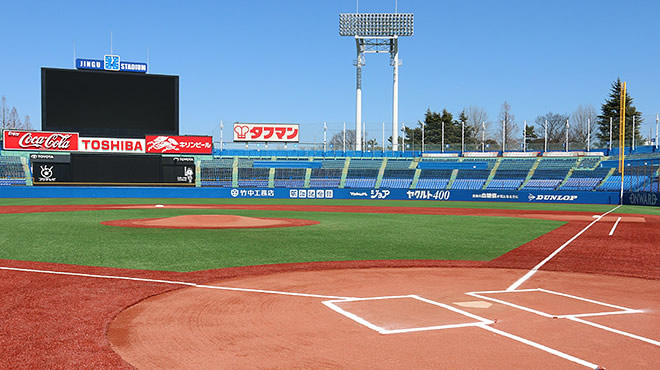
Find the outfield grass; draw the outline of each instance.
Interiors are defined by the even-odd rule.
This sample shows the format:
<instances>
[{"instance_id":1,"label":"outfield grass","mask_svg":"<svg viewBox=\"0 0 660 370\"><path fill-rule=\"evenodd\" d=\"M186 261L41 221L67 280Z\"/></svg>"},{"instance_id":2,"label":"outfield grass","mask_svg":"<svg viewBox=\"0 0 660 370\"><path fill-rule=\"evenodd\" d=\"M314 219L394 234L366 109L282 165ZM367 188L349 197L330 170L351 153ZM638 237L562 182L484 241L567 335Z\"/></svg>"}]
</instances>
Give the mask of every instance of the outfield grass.
<instances>
[{"instance_id":1,"label":"outfield grass","mask_svg":"<svg viewBox=\"0 0 660 370\"><path fill-rule=\"evenodd\" d=\"M365 206L443 207L450 208L493 209L538 210L588 212L603 213L613 209L616 205L584 204L540 203L476 202L439 201L369 200L347 200L321 199L311 200L289 199L238 199L180 198L30 198L0 198L0 205L46 205L69 204L283 204L306 205L332 205ZM616 210L617 213L638 214L660 215L660 207L629 206L625 205Z\"/></svg>"},{"instance_id":2,"label":"outfield grass","mask_svg":"<svg viewBox=\"0 0 660 370\"><path fill-rule=\"evenodd\" d=\"M491 260L564 224L558 221L516 218L456 216L272 211L236 210L168 209L149 209L13 214L0 214L0 258L8 259L153 270L188 271L250 265L298 262L385 259ZM227 214L254 217L280 217L320 220L320 225L289 228L199 230L129 228L100 225L101 220L168 217L191 214ZM446 205L450 203L407 202L297 201L255 202L243 200L173 199L56 199L6 200L2 204L91 204L112 203L235 203L381 205ZM474 204L460 202L461 207Z\"/></svg>"}]
</instances>

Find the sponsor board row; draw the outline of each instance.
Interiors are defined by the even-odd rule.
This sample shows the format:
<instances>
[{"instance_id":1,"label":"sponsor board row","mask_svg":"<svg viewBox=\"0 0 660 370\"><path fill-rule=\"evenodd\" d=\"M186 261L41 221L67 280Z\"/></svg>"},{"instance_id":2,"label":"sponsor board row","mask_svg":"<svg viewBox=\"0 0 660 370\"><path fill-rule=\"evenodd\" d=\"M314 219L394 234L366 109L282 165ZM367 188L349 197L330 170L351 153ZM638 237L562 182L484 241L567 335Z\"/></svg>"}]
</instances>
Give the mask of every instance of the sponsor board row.
<instances>
[{"instance_id":1,"label":"sponsor board row","mask_svg":"<svg viewBox=\"0 0 660 370\"><path fill-rule=\"evenodd\" d=\"M48 151L71 152L112 153L147 153L170 154L211 154L213 148L211 136L179 136L149 135L142 139L109 138L81 137L78 133L48 132L11 130L4 130L3 137L3 149L8 150Z\"/></svg>"},{"instance_id":2,"label":"sponsor board row","mask_svg":"<svg viewBox=\"0 0 660 370\"><path fill-rule=\"evenodd\" d=\"M513 191L485 191L463 190L428 190L420 189L416 190L402 189L285 189L281 188L269 189L249 189L235 188L233 189L216 189L218 196L223 197L224 192L229 191L227 195L233 198L252 198L301 199L361 199L384 200L416 200L439 201L489 201L539 203L572 203L595 204L616 204L620 201L617 192L569 192L549 191L545 192Z\"/></svg>"},{"instance_id":3,"label":"sponsor board row","mask_svg":"<svg viewBox=\"0 0 660 370\"><path fill-rule=\"evenodd\" d=\"M624 200L624 204L629 205L652 206L660 206L660 192L625 192L623 200Z\"/></svg>"}]
</instances>

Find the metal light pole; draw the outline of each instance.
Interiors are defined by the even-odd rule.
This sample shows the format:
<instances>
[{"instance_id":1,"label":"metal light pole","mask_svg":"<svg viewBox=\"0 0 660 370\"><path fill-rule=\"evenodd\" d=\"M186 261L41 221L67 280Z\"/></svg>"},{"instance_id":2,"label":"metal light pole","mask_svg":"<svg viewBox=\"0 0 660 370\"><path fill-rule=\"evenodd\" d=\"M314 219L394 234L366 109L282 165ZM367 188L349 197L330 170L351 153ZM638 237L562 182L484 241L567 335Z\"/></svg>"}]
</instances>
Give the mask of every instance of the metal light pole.
<instances>
[{"instance_id":1,"label":"metal light pole","mask_svg":"<svg viewBox=\"0 0 660 370\"><path fill-rule=\"evenodd\" d=\"M655 116L655 150L658 150L658 121L660 121L660 114L656 113Z\"/></svg>"},{"instance_id":2,"label":"metal light pole","mask_svg":"<svg viewBox=\"0 0 660 370\"><path fill-rule=\"evenodd\" d=\"M544 152L547 152L548 150L548 138L547 134L548 122L549 121L545 120L544 131Z\"/></svg>"},{"instance_id":3,"label":"metal light pole","mask_svg":"<svg viewBox=\"0 0 660 370\"><path fill-rule=\"evenodd\" d=\"M223 131L224 125L223 127L223 122L221 119L220 126L220 151L222 154L223 146Z\"/></svg>"},{"instance_id":4,"label":"metal light pole","mask_svg":"<svg viewBox=\"0 0 660 370\"><path fill-rule=\"evenodd\" d=\"M526 120L524 120L523 135L523 152L526 152L526 129L527 127Z\"/></svg>"},{"instance_id":5,"label":"metal light pole","mask_svg":"<svg viewBox=\"0 0 660 370\"><path fill-rule=\"evenodd\" d=\"M445 128L445 124L443 120L442 123L441 140L441 147L442 145L441 151L444 152L445 150L444 136Z\"/></svg>"},{"instance_id":6,"label":"metal light pole","mask_svg":"<svg viewBox=\"0 0 660 370\"><path fill-rule=\"evenodd\" d=\"M402 143L402 152L405 152L405 136L406 128L405 123L406 122L402 123L403 130ZM398 137L397 135L397 139L398 141ZM394 139L394 134L393 137Z\"/></svg>"},{"instance_id":7,"label":"metal light pole","mask_svg":"<svg viewBox=\"0 0 660 370\"><path fill-rule=\"evenodd\" d=\"M613 151L612 150L612 139L613 121L613 117L610 117L609 128L609 152Z\"/></svg>"},{"instance_id":8,"label":"metal light pole","mask_svg":"<svg viewBox=\"0 0 660 370\"><path fill-rule=\"evenodd\" d=\"M422 152L424 152L425 148L425 124L422 124Z\"/></svg>"},{"instance_id":9,"label":"metal light pole","mask_svg":"<svg viewBox=\"0 0 660 370\"><path fill-rule=\"evenodd\" d=\"M633 115L632 118L632 148L631 148L634 152L635 148L635 115Z\"/></svg>"},{"instance_id":10,"label":"metal light pole","mask_svg":"<svg viewBox=\"0 0 660 370\"><path fill-rule=\"evenodd\" d=\"M324 120L323 127L323 131L324 129L323 136L323 151L326 152L327 148L327 125L325 121Z\"/></svg>"},{"instance_id":11,"label":"metal light pole","mask_svg":"<svg viewBox=\"0 0 660 370\"><path fill-rule=\"evenodd\" d=\"M505 143L506 137L506 121L504 120L502 120L502 152L504 153L506 146L506 141Z\"/></svg>"},{"instance_id":12,"label":"metal light pole","mask_svg":"<svg viewBox=\"0 0 660 370\"><path fill-rule=\"evenodd\" d=\"M485 150L485 121L482 121L482 152L486 151Z\"/></svg>"},{"instance_id":13,"label":"metal light pole","mask_svg":"<svg viewBox=\"0 0 660 370\"><path fill-rule=\"evenodd\" d=\"M346 122L344 122L343 125L343 151L345 154L346 150Z\"/></svg>"},{"instance_id":14,"label":"metal light pole","mask_svg":"<svg viewBox=\"0 0 660 370\"><path fill-rule=\"evenodd\" d=\"M569 121L567 118L566 123L566 138L565 142L566 152L570 151L569 150Z\"/></svg>"},{"instance_id":15,"label":"metal light pole","mask_svg":"<svg viewBox=\"0 0 660 370\"><path fill-rule=\"evenodd\" d=\"M356 68L356 150L360 150L360 139L359 130L361 119L361 68L364 64L366 53L390 53L390 64L394 67L393 76L392 136L393 151L398 151L398 136L399 132L398 121L398 71L400 64L398 53L398 38L404 36L413 36L414 28L414 13L381 13L361 14L356 11L355 13L341 13L339 21L339 35L354 37L357 51L357 58L354 64Z\"/></svg>"},{"instance_id":16,"label":"metal light pole","mask_svg":"<svg viewBox=\"0 0 660 370\"><path fill-rule=\"evenodd\" d=\"M587 152L591 151L590 150L590 142L591 126L591 122L589 117L588 119L588 124L587 141Z\"/></svg>"},{"instance_id":17,"label":"metal light pole","mask_svg":"<svg viewBox=\"0 0 660 370\"><path fill-rule=\"evenodd\" d=\"M465 152L464 151L464 136L465 126L464 121L461 121L462 127L461 144L461 153Z\"/></svg>"}]
</instances>

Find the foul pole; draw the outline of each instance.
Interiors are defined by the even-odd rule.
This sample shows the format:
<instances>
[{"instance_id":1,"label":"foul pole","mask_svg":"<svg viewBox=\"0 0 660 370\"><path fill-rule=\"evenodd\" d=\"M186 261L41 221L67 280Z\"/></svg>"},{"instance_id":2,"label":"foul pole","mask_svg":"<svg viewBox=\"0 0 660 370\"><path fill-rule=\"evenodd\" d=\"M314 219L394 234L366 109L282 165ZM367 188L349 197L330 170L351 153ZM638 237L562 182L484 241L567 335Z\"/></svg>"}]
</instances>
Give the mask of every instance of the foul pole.
<instances>
[{"instance_id":1,"label":"foul pole","mask_svg":"<svg viewBox=\"0 0 660 370\"><path fill-rule=\"evenodd\" d=\"M624 162L625 158L625 119L626 97L626 82L623 82L621 86L620 97L620 112L619 119L620 117L619 138L619 171L621 175L620 201L623 205L624 178L625 164Z\"/></svg>"}]
</instances>

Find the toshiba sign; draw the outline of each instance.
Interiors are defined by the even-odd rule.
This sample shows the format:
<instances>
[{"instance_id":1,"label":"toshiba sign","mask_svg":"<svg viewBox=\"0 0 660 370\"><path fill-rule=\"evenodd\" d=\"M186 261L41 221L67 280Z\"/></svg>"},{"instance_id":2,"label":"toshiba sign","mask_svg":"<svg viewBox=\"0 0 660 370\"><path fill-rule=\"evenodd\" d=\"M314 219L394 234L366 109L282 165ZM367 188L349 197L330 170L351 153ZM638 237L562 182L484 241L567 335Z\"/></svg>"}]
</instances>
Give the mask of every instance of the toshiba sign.
<instances>
[{"instance_id":1,"label":"toshiba sign","mask_svg":"<svg viewBox=\"0 0 660 370\"><path fill-rule=\"evenodd\" d=\"M50 151L78 151L78 141L79 137L78 133L39 132L31 131L8 130L4 130L3 141L3 149L12 150Z\"/></svg>"},{"instance_id":2,"label":"toshiba sign","mask_svg":"<svg viewBox=\"0 0 660 370\"><path fill-rule=\"evenodd\" d=\"M78 140L78 151L83 152L115 153L145 153L145 139L129 139L107 138L102 138L80 137Z\"/></svg>"}]
</instances>

